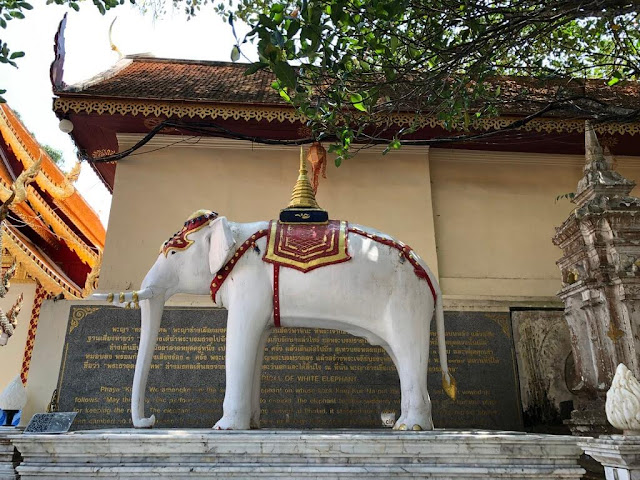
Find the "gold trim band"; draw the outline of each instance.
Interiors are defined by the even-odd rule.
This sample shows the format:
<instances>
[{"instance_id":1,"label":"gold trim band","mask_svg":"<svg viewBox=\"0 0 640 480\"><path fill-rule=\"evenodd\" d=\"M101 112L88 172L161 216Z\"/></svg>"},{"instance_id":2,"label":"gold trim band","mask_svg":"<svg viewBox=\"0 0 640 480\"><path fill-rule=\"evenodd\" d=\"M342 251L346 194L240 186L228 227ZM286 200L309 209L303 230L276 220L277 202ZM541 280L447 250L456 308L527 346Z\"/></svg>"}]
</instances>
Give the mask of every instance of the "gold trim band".
<instances>
[{"instance_id":1,"label":"gold trim band","mask_svg":"<svg viewBox=\"0 0 640 480\"><path fill-rule=\"evenodd\" d=\"M293 108L283 107L205 104L177 104L159 101L112 100L76 98L63 97L54 99L54 111L62 113L84 113L134 115L161 117L228 119L289 122L306 121ZM537 118L522 127L522 130L548 133L555 132L563 133L584 132L584 120L575 119ZM640 123L612 123L597 125L595 129L598 133L635 135L640 133ZM491 118L484 118L477 121L472 127L478 130L494 130L506 127L520 118L509 116ZM392 116L393 123L399 126L409 126L415 123L415 115L410 113L397 113ZM436 118L424 116L417 123L418 127L444 127L444 123Z\"/></svg>"}]
</instances>

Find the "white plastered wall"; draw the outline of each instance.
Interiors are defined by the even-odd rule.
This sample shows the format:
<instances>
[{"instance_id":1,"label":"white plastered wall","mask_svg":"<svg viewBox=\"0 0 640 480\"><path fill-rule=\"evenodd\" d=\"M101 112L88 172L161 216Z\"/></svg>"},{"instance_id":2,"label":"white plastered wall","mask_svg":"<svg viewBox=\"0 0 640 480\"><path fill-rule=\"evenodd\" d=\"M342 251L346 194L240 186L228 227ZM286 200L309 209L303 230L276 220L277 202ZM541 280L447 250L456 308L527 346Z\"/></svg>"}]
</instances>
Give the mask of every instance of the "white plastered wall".
<instances>
[{"instance_id":1,"label":"white plastered wall","mask_svg":"<svg viewBox=\"0 0 640 480\"><path fill-rule=\"evenodd\" d=\"M71 305L87 303L82 301L62 301L45 300L42 304L39 321L26 388L28 400L22 414L21 425L26 425L34 413L44 413L57 386L58 376L63 355L64 341L68 322L69 312Z\"/></svg>"},{"instance_id":2,"label":"white plastered wall","mask_svg":"<svg viewBox=\"0 0 640 480\"><path fill-rule=\"evenodd\" d=\"M162 242L179 229L193 211L204 208L213 210L233 221L246 222L277 218L279 211L287 205L298 174L299 148L266 148L246 143L203 139L192 147L187 143L169 146L175 139L157 138L142 150L151 152L128 157L120 162L118 166L99 287L100 291L119 291L139 286L146 272L155 260ZM321 207L329 211L330 217L370 226L391 234L413 247L429 264L434 272L438 272L431 201L428 147L410 148L382 157L380 148L362 152L336 169L330 158L327 170L328 179L321 179L317 199ZM120 138L121 148L126 148L133 138Z\"/></svg>"},{"instance_id":3,"label":"white plastered wall","mask_svg":"<svg viewBox=\"0 0 640 480\"><path fill-rule=\"evenodd\" d=\"M578 181L583 175L584 156L492 152L431 148L430 155L435 231L441 286L449 304L464 305L493 303L507 309L515 304L543 306L561 306L554 294L561 288L559 271L555 262L561 257L561 250L552 244L555 227L561 225L575 206L566 199L555 200L558 196L575 191ZM636 157L619 157L617 161L617 170L628 178L640 180L640 159Z\"/></svg>"}]
</instances>

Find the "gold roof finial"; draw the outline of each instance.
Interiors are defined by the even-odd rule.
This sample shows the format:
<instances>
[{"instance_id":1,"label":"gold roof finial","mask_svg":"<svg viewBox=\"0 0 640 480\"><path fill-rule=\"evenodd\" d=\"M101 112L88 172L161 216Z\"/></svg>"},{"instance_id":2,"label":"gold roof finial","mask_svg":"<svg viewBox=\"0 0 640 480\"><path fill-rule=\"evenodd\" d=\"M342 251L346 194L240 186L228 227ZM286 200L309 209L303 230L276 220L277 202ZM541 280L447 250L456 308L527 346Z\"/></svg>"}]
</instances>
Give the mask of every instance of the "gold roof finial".
<instances>
[{"instance_id":1,"label":"gold roof finial","mask_svg":"<svg viewBox=\"0 0 640 480\"><path fill-rule=\"evenodd\" d=\"M300 165L299 176L292 193L291 200L287 208L309 208L318 209L320 208L316 200L311 183L307 175L305 156L303 146L300 149Z\"/></svg>"}]
</instances>

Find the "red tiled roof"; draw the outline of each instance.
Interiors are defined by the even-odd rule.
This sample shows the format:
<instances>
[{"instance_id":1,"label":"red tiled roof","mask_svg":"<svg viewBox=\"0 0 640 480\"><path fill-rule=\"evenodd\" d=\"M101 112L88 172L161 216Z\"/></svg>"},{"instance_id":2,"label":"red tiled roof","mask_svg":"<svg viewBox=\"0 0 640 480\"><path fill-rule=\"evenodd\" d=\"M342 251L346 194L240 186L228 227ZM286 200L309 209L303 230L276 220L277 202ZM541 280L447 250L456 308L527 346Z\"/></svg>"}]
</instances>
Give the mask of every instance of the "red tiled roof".
<instances>
[{"instance_id":1,"label":"red tiled roof","mask_svg":"<svg viewBox=\"0 0 640 480\"><path fill-rule=\"evenodd\" d=\"M124 59L111 69L81 84L70 86L56 92L59 96L76 95L125 99L179 101L214 103L232 103L288 106L271 86L274 76L269 70L262 70L248 76L244 75L247 64L223 62L167 59L139 56L132 56ZM535 112L551 100L557 88L562 86L565 93L569 91L574 95L584 94L592 98L611 105L627 108L640 109L640 82L622 82L610 88L604 80L576 80L556 79L543 81L524 77L502 77L493 82L502 89L499 109L502 114L525 115ZM517 98L526 92L526 102ZM412 111L411 105L406 105L407 111Z\"/></svg>"},{"instance_id":2,"label":"red tiled roof","mask_svg":"<svg viewBox=\"0 0 640 480\"><path fill-rule=\"evenodd\" d=\"M252 75L244 76L247 64L237 64L226 62L212 62L164 59L141 57L128 57L112 69L82 84L67 87L62 91L55 93L79 93L83 95L103 97L195 101L218 103L284 104L278 93L270 86L274 78L272 73L266 70L259 71Z\"/></svg>"}]
</instances>

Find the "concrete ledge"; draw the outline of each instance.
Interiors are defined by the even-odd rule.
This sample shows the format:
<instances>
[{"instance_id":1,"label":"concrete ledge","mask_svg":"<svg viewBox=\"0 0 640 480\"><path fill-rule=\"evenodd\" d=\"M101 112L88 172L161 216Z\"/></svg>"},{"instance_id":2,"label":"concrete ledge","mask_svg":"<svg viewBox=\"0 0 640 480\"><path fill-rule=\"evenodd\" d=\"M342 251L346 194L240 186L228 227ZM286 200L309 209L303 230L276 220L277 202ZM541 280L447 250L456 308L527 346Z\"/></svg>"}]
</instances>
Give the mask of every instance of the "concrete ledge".
<instances>
[{"instance_id":1,"label":"concrete ledge","mask_svg":"<svg viewBox=\"0 0 640 480\"><path fill-rule=\"evenodd\" d=\"M574 437L523 434L514 432L470 432L454 431L410 432L341 430L321 431L279 430L275 431L139 430L124 429L120 430L84 431L60 435L17 435L10 438L25 459L17 469L21 479L88 478L219 478L302 479L397 478L462 480L467 479L565 479L578 480L584 472L577 464L581 451Z\"/></svg>"}]
</instances>

